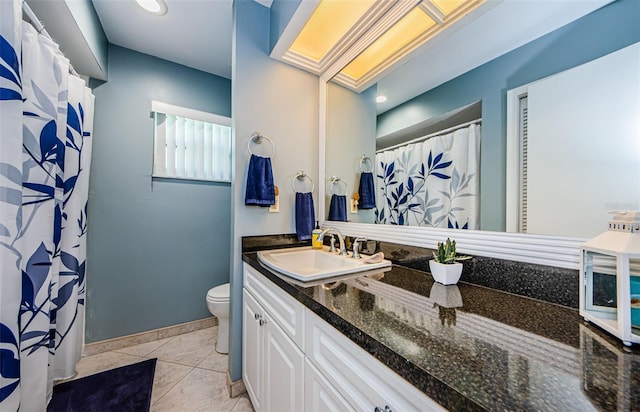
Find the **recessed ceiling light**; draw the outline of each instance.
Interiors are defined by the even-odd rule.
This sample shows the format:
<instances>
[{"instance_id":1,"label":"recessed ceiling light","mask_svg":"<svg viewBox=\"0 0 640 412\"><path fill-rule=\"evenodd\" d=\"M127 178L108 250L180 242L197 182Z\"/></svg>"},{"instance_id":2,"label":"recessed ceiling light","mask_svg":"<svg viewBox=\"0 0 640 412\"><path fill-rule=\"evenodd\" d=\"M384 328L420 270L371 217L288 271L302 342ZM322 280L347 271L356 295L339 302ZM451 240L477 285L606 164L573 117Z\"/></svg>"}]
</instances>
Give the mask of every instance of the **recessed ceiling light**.
<instances>
[{"instance_id":1,"label":"recessed ceiling light","mask_svg":"<svg viewBox=\"0 0 640 412\"><path fill-rule=\"evenodd\" d=\"M376 96L376 102L379 103L383 103L387 101L387 97L383 95L380 95Z\"/></svg>"},{"instance_id":2,"label":"recessed ceiling light","mask_svg":"<svg viewBox=\"0 0 640 412\"><path fill-rule=\"evenodd\" d=\"M134 0L136 4L137 4L145 10L150 13L156 15L165 15L167 12L167 7L163 0Z\"/></svg>"}]
</instances>

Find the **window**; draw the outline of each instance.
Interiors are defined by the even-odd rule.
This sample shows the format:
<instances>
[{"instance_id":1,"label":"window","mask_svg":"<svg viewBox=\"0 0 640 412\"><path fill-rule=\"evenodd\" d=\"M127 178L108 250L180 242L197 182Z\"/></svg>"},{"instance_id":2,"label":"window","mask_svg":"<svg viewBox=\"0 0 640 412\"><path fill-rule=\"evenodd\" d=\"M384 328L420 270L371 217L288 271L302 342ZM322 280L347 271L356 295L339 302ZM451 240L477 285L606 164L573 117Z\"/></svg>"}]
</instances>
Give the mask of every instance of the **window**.
<instances>
[{"instance_id":1,"label":"window","mask_svg":"<svg viewBox=\"0 0 640 412\"><path fill-rule=\"evenodd\" d=\"M152 110L155 121L154 158L152 177L227 182L231 181L231 119L226 117L171 105L159 102L152 101Z\"/></svg>"}]
</instances>

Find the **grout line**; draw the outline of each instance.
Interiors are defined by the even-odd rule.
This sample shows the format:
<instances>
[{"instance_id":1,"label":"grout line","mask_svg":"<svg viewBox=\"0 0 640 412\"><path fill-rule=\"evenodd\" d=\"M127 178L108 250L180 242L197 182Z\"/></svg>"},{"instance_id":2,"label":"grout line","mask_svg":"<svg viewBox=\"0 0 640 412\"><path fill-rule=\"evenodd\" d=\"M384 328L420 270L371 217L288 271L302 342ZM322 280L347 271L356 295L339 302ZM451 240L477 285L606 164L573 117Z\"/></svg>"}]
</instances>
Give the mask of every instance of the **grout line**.
<instances>
[{"instance_id":1,"label":"grout line","mask_svg":"<svg viewBox=\"0 0 640 412\"><path fill-rule=\"evenodd\" d=\"M232 412L233 412L238 403L240 398L236 396L235 401L231 407L230 407L229 411Z\"/></svg>"},{"instance_id":2,"label":"grout line","mask_svg":"<svg viewBox=\"0 0 640 412\"><path fill-rule=\"evenodd\" d=\"M159 397L156 401L152 403L152 406L156 404L168 394L174 388L191 373L192 373L195 368L196 367L191 367L191 368L186 374L167 389L163 395ZM189 365L180 365L183 366L191 366ZM165 362L167 361L162 361ZM152 390L153 392L153 387Z\"/></svg>"}]
</instances>

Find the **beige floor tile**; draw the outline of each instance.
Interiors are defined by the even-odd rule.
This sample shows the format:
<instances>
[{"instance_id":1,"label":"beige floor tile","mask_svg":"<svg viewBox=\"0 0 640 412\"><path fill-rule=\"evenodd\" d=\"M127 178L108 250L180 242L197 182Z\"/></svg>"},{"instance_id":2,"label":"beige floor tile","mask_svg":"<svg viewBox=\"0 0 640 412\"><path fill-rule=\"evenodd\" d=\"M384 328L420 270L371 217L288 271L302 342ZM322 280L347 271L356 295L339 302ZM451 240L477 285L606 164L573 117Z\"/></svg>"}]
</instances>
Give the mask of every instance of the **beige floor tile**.
<instances>
[{"instance_id":1,"label":"beige floor tile","mask_svg":"<svg viewBox=\"0 0 640 412\"><path fill-rule=\"evenodd\" d=\"M78 374L72 378L76 379L107 370L139 362L144 360L144 358L127 354L112 352L105 352L98 354L89 356L81 358L81 359L76 368Z\"/></svg>"},{"instance_id":2,"label":"beige floor tile","mask_svg":"<svg viewBox=\"0 0 640 412\"><path fill-rule=\"evenodd\" d=\"M254 412L254 409L250 400L247 394L246 394L239 397L238 398L237 402L231 411L232 412Z\"/></svg>"},{"instance_id":3,"label":"beige floor tile","mask_svg":"<svg viewBox=\"0 0 640 412\"><path fill-rule=\"evenodd\" d=\"M149 354L163 345L169 342L173 338L166 338L164 339L156 340L123 348L117 349L113 351L115 352L128 354L136 356L147 357Z\"/></svg>"},{"instance_id":4,"label":"beige floor tile","mask_svg":"<svg viewBox=\"0 0 640 412\"><path fill-rule=\"evenodd\" d=\"M226 386L226 372L228 368L228 356L215 352L215 344L218 328L216 326L180 335L139 344L82 358L77 367L78 373L75 379L106 370L142 361L151 358L159 358L156 366L151 404L152 412L175 411L197 411L252 412L253 409L247 395L230 400Z\"/></svg>"},{"instance_id":5,"label":"beige floor tile","mask_svg":"<svg viewBox=\"0 0 640 412\"><path fill-rule=\"evenodd\" d=\"M160 399L193 369L194 367L161 361L157 361L156 366L152 394L151 404L155 403Z\"/></svg>"},{"instance_id":6,"label":"beige floor tile","mask_svg":"<svg viewBox=\"0 0 640 412\"><path fill-rule=\"evenodd\" d=\"M197 365L197 367L206 369L213 370L220 372L226 372L228 369L228 355L219 353L213 350Z\"/></svg>"},{"instance_id":7,"label":"beige floor tile","mask_svg":"<svg viewBox=\"0 0 640 412\"><path fill-rule=\"evenodd\" d=\"M173 337L167 342L155 350L146 355L148 358L156 357L160 360L191 366L196 366L206 358L211 352L212 348L214 348L216 327L201 330Z\"/></svg>"},{"instance_id":8,"label":"beige floor tile","mask_svg":"<svg viewBox=\"0 0 640 412\"><path fill-rule=\"evenodd\" d=\"M151 407L151 412L173 412L177 411L184 412L224 411L226 412L231 411L232 407L237 403L237 399L229 399L226 387L226 377L224 373L197 368L195 368Z\"/></svg>"}]
</instances>

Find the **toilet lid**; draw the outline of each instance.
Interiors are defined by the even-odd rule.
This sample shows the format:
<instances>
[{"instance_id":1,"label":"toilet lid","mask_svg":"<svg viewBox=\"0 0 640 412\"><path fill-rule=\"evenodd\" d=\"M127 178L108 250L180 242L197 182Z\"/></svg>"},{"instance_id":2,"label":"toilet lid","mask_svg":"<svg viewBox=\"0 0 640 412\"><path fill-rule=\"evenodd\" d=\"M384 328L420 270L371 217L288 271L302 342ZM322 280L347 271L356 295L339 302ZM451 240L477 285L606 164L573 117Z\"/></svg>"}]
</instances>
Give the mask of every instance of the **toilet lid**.
<instances>
[{"instance_id":1,"label":"toilet lid","mask_svg":"<svg viewBox=\"0 0 640 412\"><path fill-rule=\"evenodd\" d=\"M230 285L231 284L228 283L215 287L209 290L207 294L207 299L214 300L228 300L230 295Z\"/></svg>"}]
</instances>

